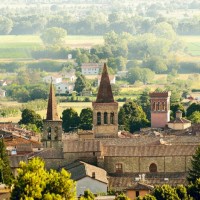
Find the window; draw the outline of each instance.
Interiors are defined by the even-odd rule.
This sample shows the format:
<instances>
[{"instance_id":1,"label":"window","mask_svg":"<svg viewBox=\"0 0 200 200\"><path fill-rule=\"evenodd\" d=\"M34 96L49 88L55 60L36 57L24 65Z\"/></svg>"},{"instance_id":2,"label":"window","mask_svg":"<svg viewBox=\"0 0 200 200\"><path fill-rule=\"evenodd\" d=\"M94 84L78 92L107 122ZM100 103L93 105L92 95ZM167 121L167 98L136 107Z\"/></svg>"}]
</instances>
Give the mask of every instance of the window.
<instances>
[{"instance_id":1,"label":"window","mask_svg":"<svg viewBox=\"0 0 200 200\"><path fill-rule=\"evenodd\" d=\"M47 131L48 133L48 139L51 139L51 127L48 127Z\"/></svg>"},{"instance_id":2,"label":"window","mask_svg":"<svg viewBox=\"0 0 200 200\"><path fill-rule=\"evenodd\" d=\"M101 125L101 113L99 111L97 114L97 125Z\"/></svg>"},{"instance_id":3,"label":"window","mask_svg":"<svg viewBox=\"0 0 200 200\"><path fill-rule=\"evenodd\" d=\"M157 103L153 102L153 111L156 111L156 104Z\"/></svg>"},{"instance_id":4,"label":"window","mask_svg":"<svg viewBox=\"0 0 200 200\"><path fill-rule=\"evenodd\" d=\"M104 124L108 124L108 115L106 111L104 114Z\"/></svg>"},{"instance_id":5,"label":"window","mask_svg":"<svg viewBox=\"0 0 200 200\"><path fill-rule=\"evenodd\" d=\"M162 102L162 111L165 111L165 102Z\"/></svg>"},{"instance_id":6,"label":"window","mask_svg":"<svg viewBox=\"0 0 200 200\"><path fill-rule=\"evenodd\" d=\"M136 197L140 196L139 195L139 191L136 191Z\"/></svg>"},{"instance_id":7,"label":"window","mask_svg":"<svg viewBox=\"0 0 200 200\"><path fill-rule=\"evenodd\" d=\"M118 163L115 165L116 173L122 173L123 171L122 167L122 163Z\"/></svg>"},{"instance_id":8,"label":"window","mask_svg":"<svg viewBox=\"0 0 200 200\"><path fill-rule=\"evenodd\" d=\"M92 178L95 178L95 172L92 172Z\"/></svg>"},{"instance_id":9,"label":"window","mask_svg":"<svg viewBox=\"0 0 200 200\"><path fill-rule=\"evenodd\" d=\"M110 123L113 124L114 124L114 115L113 111L110 115Z\"/></svg>"},{"instance_id":10,"label":"window","mask_svg":"<svg viewBox=\"0 0 200 200\"><path fill-rule=\"evenodd\" d=\"M157 111L160 111L160 102L158 102L157 105Z\"/></svg>"},{"instance_id":11,"label":"window","mask_svg":"<svg viewBox=\"0 0 200 200\"><path fill-rule=\"evenodd\" d=\"M152 163L149 167L149 171L153 173L157 172L157 165L154 163Z\"/></svg>"}]
</instances>

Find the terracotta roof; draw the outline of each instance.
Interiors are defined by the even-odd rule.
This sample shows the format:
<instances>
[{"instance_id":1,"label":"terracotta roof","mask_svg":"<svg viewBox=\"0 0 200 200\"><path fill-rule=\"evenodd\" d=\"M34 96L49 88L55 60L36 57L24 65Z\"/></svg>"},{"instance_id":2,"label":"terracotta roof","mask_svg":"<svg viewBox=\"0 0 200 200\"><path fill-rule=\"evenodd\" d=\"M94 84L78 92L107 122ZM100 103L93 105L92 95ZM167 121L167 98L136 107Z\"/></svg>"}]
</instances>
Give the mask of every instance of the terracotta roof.
<instances>
[{"instance_id":1,"label":"terracotta roof","mask_svg":"<svg viewBox=\"0 0 200 200\"><path fill-rule=\"evenodd\" d=\"M100 151L100 142L95 140L94 140L90 139L92 140L75 141L65 142L63 147L63 151L64 153L67 152L89 152Z\"/></svg>"},{"instance_id":2,"label":"terracotta roof","mask_svg":"<svg viewBox=\"0 0 200 200\"><path fill-rule=\"evenodd\" d=\"M152 97L167 97L171 96L171 92L169 91L164 91L162 92L153 92L149 94L151 98Z\"/></svg>"},{"instance_id":3,"label":"terracotta roof","mask_svg":"<svg viewBox=\"0 0 200 200\"><path fill-rule=\"evenodd\" d=\"M183 118L176 118L173 120L169 120L171 121L167 123L190 123L192 122L188 120Z\"/></svg>"},{"instance_id":4,"label":"terracotta roof","mask_svg":"<svg viewBox=\"0 0 200 200\"><path fill-rule=\"evenodd\" d=\"M98 63L82 63L81 68L101 68L102 66L102 64Z\"/></svg>"},{"instance_id":5,"label":"terracotta roof","mask_svg":"<svg viewBox=\"0 0 200 200\"><path fill-rule=\"evenodd\" d=\"M147 183L138 182L134 184L135 185L130 186L127 188L125 189L128 190L153 190L154 187L151 185L145 184Z\"/></svg>"},{"instance_id":6,"label":"terracotta roof","mask_svg":"<svg viewBox=\"0 0 200 200\"><path fill-rule=\"evenodd\" d=\"M47 112L46 119L47 120L60 120L58 116L57 109L57 105L54 91L53 87L53 83L51 81L50 90L48 102Z\"/></svg>"},{"instance_id":7,"label":"terracotta roof","mask_svg":"<svg viewBox=\"0 0 200 200\"><path fill-rule=\"evenodd\" d=\"M114 100L113 96L110 82L108 73L106 64L104 64L104 65L101 78L100 85L98 91L96 102L97 103L110 103L114 102Z\"/></svg>"},{"instance_id":8,"label":"terracotta roof","mask_svg":"<svg viewBox=\"0 0 200 200\"><path fill-rule=\"evenodd\" d=\"M71 173L71 178L76 181L81 179L87 176L95 179L104 183L108 183L107 174L107 172L103 169L86 163L81 161L77 161L75 162L70 164L64 167L65 169ZM95 173L95 178L93 177L93 173Z\"/></svg>"},{"instance_id":9,"label":"terracotta roof","mask_svg":"<svg viewBox=\"0 0 200 200\"><path fill-rule=\"evenodd\" d=\"M7 147L10 146L14 147L25 144L31 144L33 148L39 148L41 147L41 143L36 141L31 140L24 137L17 137L15 136L10 139L6 139L6 137L4 140L5 144Z\"/></svg>"},{"instance_id":10,"label":"terracotta roof","mask_svg":"<svg viewBox=\"0 0 200 200\"><path fill-rule=\"evenodd\" d=\"M104 146L103 149L103 156L119 156L117 157L124 156L135 156L133 157L142 156L146 156L150 157L155 156L190 156L194 154L198 145L157 145L153 146L154 145L150 146Z\"/></svg>"},{"instance_id":11,"label":"terracotta roof","mask_svg":"<svg viewBox=\"0 0 200 200\"><path fill-rule=\"evenodd\" d=\"M57 149L53 148L45 148L45 149L41 151L34 154L33 157L38 157L38 156L44 159L62 159L63 157L62 148L55 148Z\"/></svg>"}]
</instances>

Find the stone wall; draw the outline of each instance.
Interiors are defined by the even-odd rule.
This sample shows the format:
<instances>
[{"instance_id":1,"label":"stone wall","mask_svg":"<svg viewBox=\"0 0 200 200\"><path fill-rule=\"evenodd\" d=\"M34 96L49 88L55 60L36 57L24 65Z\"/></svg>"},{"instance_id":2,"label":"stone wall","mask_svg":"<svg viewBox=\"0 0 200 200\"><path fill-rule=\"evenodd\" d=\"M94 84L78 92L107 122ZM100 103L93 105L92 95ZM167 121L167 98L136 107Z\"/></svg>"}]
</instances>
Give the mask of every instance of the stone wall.
<instances>
[{"instance_id":1,"label":"stone wall","mask_svg":"<svg viewBox=\"0 0 200 200\"><path fill-rule=\"evenodd\" d=\"M157 157L104 157L104 164L103 168L109 173L114 173L116 172L115 165L119 163L121 163L123 167L123 173L147 173L149 172L149 168L152 163L155 163L157 167L157 172L187 172L189 167L191 163L191 156L169 156L165 157L159 156Z\"/></svg>"}]
</instances>

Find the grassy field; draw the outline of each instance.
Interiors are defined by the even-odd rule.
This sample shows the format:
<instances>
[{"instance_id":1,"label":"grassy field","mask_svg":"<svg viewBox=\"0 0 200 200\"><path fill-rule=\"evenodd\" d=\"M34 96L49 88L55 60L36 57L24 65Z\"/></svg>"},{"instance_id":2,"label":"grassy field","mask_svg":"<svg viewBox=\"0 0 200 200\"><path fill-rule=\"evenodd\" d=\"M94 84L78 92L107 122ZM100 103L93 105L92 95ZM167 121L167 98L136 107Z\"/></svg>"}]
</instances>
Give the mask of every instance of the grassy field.
<instances>
[{"instance_id":1,"label":"grassy field","mask_svg":"<svg viewBox=\"0 0 200 200\"><path fill-rule=\"evenodd\" d=\"M43 47L42 41L38 35L11 35L3 36L4 35L0 36L0 58L3 62L4 59L12 60L17 59L27 60L28 59L32 59L31 55L31 51L39 49ZM65 42L65 46L67 46L73 48L78 48L80 47L89 48L94 45L103 44L103 37L101 36L82 36L84 35L76 36L72 36L70 35L66 37ZM179 58L182 60L199 60L200 58L200 36L179 36L180 39L186 44L188 56L187 54L185 54Z\"/></svg>"},{"instance_id":2,"label":"grassy field","mask_svg":"<svg viewBox=\"0 0 200 200\"><path fill-rule=\"evenodd\" d=\"M0 59L31 59L31 51L39 49L43 47L42 41L38 35L18 35L20 36L13 35L10 35L6 36L0 36ZM82 47L89 48L94 45L101 44L103 44L103 37L101 36L67 36L65 40L65 45L69 47L74 48Z\"/></svg>"},{"instance_id":3,"label":"grassy field","mask_svg":"<svg viewBox=\"0 0 200 200\"><path fill-rule=\"evenodd\" d=\"M188 54L190 54L192 56L200 56L200 36L180 36L180 39L184 42L185 42Z\"/></svg>"}]
</instances>

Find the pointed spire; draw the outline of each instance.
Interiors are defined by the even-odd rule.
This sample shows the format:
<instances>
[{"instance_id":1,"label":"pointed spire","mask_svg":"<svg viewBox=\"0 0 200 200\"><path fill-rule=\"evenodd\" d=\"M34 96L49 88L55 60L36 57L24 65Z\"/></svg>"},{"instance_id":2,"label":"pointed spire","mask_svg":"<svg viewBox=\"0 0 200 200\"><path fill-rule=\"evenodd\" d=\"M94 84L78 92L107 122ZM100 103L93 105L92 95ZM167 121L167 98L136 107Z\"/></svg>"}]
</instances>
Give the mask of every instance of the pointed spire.
<instances>
[{"instance_id":1,"label":"pointed spire","mask_svg":"<svg viewBox=\"0 0 200 200\"><path fill-rule=\"evenodd\" d=\"M110 82L107 68L106 63L104 63L104 65L101 78L100 85L98 91L98 93L96 101L98 103L109 103L114 102L114 100L113 96Z\"/></svg>"},{"instance_id":2,"label":"pointed spire","mask_svg":"<svg viewBox=\"0 0 200 200\"><path fill-rule=\"evenodd\" d=\"M50 91L49 95L48 104L47 111L46 120L59 120L58 114L57 111L57 105L54 91L53 86L53 82L51 78Z\"/></svg>"}]
</instances>

